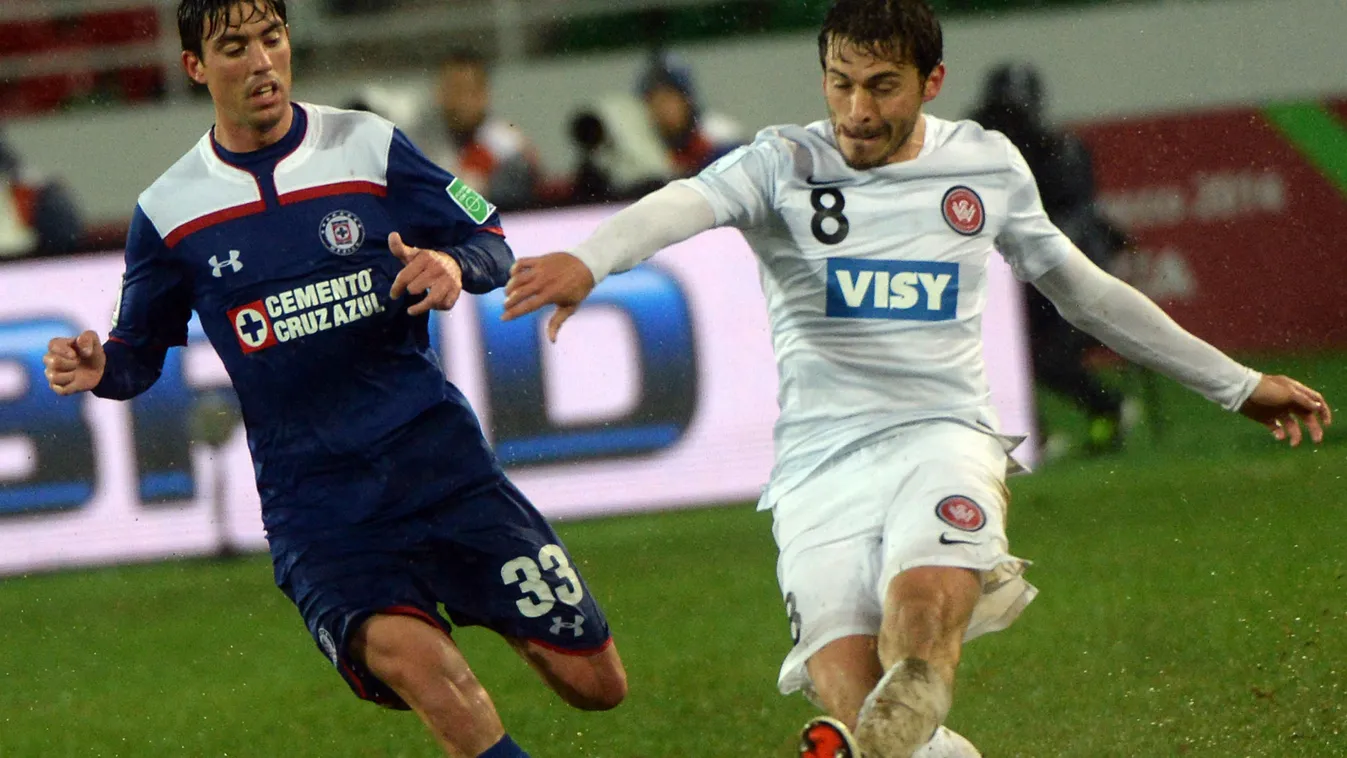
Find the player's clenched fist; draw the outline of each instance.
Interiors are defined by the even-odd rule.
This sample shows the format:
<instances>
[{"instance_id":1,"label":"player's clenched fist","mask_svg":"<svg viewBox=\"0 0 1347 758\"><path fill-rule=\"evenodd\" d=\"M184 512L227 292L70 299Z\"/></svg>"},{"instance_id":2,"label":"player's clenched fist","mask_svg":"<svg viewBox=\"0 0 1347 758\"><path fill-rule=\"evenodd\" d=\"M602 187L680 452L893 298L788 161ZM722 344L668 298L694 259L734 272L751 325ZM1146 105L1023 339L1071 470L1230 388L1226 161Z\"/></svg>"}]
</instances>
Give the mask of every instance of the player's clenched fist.
<instances>
[{"instance_id":1,"label":"player's clenched fist","mask_svg":"<svg viewBox=\"0 0 1347 758\"><path fill-rule=\"evenodd\" d=\"M449 310L454 306L462 291L462 268L452 256L442 252L408 246L402 240L399 233L395 232L389 236L388 245L390 252L402 262L404 267L395 280L390 290L390 298L397 300L406 292L415 294L424 293L425 297L408 308L408 315L419 315L432 309Z\"/></svg>"},{"instance_id":2,"label":"player's clenched fist","mask_svg":"<svg viewBox=\"0 0 1347 758\"><path fill-rule=\"evenodd\" d=\"M533 312L547 305L557 305L557 310L548 323L548 338L554 342L561 326L595 286L593 274L585 263L570 253L559 252L537 257L520 259L511 267L511 275L506 287L505 309L501 318L507 321Z\"/></svg>"},{"instance_id":3,"label":"player's clenched fist","mask_svg":"<svg viewBox=\"0 0 1347 758\"><path fill-rule=\"evenodd\" d=\"M57 337L51 340L42 361L46 367L44 373L52 390L60 395L69 395L89 390L97 386L102 377L106 362L106 355L96 333L92 331L86 331L76 338Z\"/></svg>"}]
</instances>

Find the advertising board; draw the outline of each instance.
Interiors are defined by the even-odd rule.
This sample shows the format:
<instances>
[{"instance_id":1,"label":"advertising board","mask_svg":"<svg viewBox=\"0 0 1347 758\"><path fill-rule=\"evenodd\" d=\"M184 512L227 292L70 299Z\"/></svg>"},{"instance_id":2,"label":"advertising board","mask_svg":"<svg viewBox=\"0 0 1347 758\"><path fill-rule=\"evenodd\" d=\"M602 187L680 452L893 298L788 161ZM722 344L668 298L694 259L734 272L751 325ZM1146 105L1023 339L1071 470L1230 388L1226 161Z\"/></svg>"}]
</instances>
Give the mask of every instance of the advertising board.
<instances>
[{"instance_id":1,"label":"advertising board","mask_svg":"<svg viewBox=\"0 0 1347 758\"><path fill-rule=\"evenodd\" d=\"M432 337L449 376L471 400L512 478L550 519L755 500L772 466L772 427L776 414L776 373L756 262L737 230L715 230L667 250L634 271L607 279L552 346L542 334L546 316L501 323L502 294L463 298L455 309L432 317ZM94 329L105 336L123 267L119 254L12 264L0 269L4 295L0 300L0 573L212 553L224 546L246 550L265 546L246 441L241 426L225 426L218 446L200 443L216 409L229 406L232 396L225 370L194 319L187 347L171 350L162 375L152 390L128 403L53 395L46 386L41 358L50 337ZM1004 427L1015 433L1029 430L1032 410L1017 287L1000 257L993 257L985 329L990 377ZM514 215L505 226L517 255L538 254L577 242L614 208L594 208Z\"/></svg>"}]
</instances>

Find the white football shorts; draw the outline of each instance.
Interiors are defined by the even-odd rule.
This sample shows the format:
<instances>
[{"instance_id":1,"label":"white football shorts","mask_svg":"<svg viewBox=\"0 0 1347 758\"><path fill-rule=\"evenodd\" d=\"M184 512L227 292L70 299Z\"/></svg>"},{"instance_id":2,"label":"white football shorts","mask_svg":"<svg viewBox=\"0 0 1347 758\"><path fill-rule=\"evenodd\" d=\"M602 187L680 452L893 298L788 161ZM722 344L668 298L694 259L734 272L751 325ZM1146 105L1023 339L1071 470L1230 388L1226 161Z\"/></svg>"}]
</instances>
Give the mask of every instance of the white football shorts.
<instances>
[{"instance_id":1,"label":"white football shorts","mask_svg":"<svg viewBox=\"0 0 1347 758\"><path fill-rule=\"evenodd\" d=\"M850 635L878 635L887 585L900 572L920 566L964 567L982 573L984 593L972 616L964 640L1009 627L1038 591L1021 577L1028 563L1009 554L1005 527L1008 498L1005 482L1011 441L955 422L931 421L905 426L894 436L859 449L779 498L773 506L773 532L779 549L778 578L787 609L794 646L782 665L778 686L784 695L809 686L806 661L829 642Z\"/></svg>"}]
</instances>

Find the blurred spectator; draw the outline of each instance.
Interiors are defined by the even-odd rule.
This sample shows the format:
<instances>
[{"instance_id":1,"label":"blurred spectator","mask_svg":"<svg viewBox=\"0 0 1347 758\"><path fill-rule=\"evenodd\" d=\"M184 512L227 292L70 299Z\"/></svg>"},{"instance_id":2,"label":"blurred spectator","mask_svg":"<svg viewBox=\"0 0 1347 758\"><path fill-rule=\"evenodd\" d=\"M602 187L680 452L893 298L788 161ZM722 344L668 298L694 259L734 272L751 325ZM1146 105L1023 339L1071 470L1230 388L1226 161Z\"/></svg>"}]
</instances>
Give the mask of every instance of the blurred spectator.
<instances>
[{"instance_id":1,"label":"blurred spectator","mask_svg":"<svg viewBox=\"0 0 1347 758\"><path fill-rule=\"evenodd\" d=\"M62 185L26 168L0 135L0 259L69 252L78 246L83 232L80 215L70 195Z\"/></svg>"},{"instance_id":2,"label":"blurred spectator","mask_svg":"<svg viewBox=\"0 0 1347 758\"><path fill-rule=\"evenodd\" d=\"M1045 97L1041 77L1035 68L1025 63L1005 63L993 69L985 80L980 101L970 118L986 128L1002 132L1019 149L1036 178L1046 214L1095 264L1110 271L1127 246L1126 237L1103 217L1096 206L1092 159L1086 145L1072 134L1052 128L1044 119ZM1063 320L1049 300L1030 285L1024 288L1033 369L1037 383L1067 399L1086 413L1089 420L1088 452L1099 453L1119 448L1135 416L1135 406L1120 393L1098 381L1086 365L1087 354L1099 344ZM1043 431L1046 457L1058 457L1072 445L1064 435Z\"/></svg>"},{"instance_id":3,"label":"blurred spectator","mask_svg":"<svg viewBox=\"0 0 1347 758\"><path fill-rule=\"evenodd\" d=\"M728 117L704 111L698 99L690 68L676 56L659 52L652 54L636 83L635 97L614 93L599 97L592 104L572 118L571 136L582 156L573 181L572 201L578 202L601 202L637 198L673 179L691 176L744 142L743 130Z\"/></svg>"},{"instance_id":4,"label":"blurred spectator","mask_svg":"<svg viewBox=\"0 0 1347 758\"><path fill-rule=\"evenodd\" d=\"M516 126L490 113L490 78L486 59L473 53L460 52L451 55L443 64L438 81L437 98L438 111L426 126L420 146L428 157L462 179L503 210L525 208L535 204L540 180L540 169L534 145Z\"/></svg>"},{"instance_id":5,"label":"blurred spectator","mask_svg":"<svg viewBox=\"0 0 1347 758\"><path fill-rule=\"evenodd\" d=\"M743 130L728 117L710 112L704 112L698 99L690 67L677 56L666 53L655 53L651 58L638 83L638 91L645 103L650 123L668 151L668 159L675 177L682 178L694 175L723 155L744 143Z\"/></svg>"},{"instance_id":6,"label":"blurred spectator","mask_svg":"<svg viewBox=\"0 0 1347 758\"><path fill-rule=\"evenodd\" d=\"M661 186L673 177L666 150L650 126L643 103L624 93L613 93L599 98L571 120L571 136L581 155L568 200L574 203L596 203L635 199Z\"/></svg>"},{"instance_id":7,"label":"blurred spectator","mask_svg":"<svg viewBox=\"0 0 1347 758\"><path fill-rule=\"evenodd\" d=\"M427 120L435 121L434 127L439 131L438 107L427 119L424 92L417 88L375 84L367 84L358 89L352 96L340 105L344 109L365 111L374 113L392 122L409 134L419 147L424 140L424 135L416 133L416 129L425 129Z\"/></svg>"}]
</instances>

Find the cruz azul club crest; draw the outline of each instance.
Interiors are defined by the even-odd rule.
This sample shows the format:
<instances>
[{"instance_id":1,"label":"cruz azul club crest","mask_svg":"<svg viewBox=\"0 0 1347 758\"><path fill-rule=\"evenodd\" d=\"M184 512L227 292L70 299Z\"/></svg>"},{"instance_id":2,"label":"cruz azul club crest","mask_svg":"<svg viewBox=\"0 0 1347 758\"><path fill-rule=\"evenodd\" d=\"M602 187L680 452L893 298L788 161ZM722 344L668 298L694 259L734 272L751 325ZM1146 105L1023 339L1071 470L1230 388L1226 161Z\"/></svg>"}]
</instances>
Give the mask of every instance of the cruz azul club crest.
<instances>
[{"instance_id":1,"label":"cruz azul club crest","mask_svg":"<svg viewBox=\"0 0 1347 758\"><path fill-rule=\"evenodd\" d=\"M965 236L975 236L981 232L985 223L985 209L980 196L970 188L963 186L955 186L945 193L942 203L943 218L953 230Z\"/></svg>"},{"instance_id":2,"label":"cruz azul club crest","mask_svg":"<svg viewBox=\"0 0 1347 758\"><path fill-rule=\"evenodd\" d=\"M324 217L320 225L320 237L329 251L340 256L346 256L355 253L363 243L365 235L363 224L355 214L344 210L337 210Z\"/></svg>"},{"instance_id":3,"label":"cruz azul club crest","mask_svg":"<svg viewBox=\"0 0 1347 758\"><path fill-rule=\"evenodd\" d=\"M263 302L259 300L228 311L227 317L234 327L243 353L248 354L279 344Z\"/></svg>"}]
</instances>

